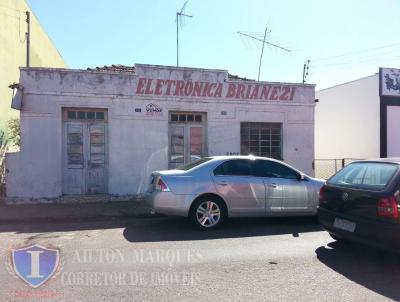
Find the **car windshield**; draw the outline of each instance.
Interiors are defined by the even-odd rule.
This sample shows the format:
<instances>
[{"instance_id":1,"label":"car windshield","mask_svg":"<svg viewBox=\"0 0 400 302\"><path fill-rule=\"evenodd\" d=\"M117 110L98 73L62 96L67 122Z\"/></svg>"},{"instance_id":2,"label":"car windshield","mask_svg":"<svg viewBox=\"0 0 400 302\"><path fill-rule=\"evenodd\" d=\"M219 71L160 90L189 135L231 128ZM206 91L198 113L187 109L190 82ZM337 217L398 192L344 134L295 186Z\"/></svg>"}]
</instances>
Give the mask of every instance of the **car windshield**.
<instances>
[{"instance_id":1,"label":"car windshield","mask_svg":"<svg viewBox=\"0 0 400 302\"><path fill-rule=\"evenodd\" d=\"M382 190L387 186L394 174L398 168L398 164L386 163L360 162L358 163L353 163L347 166L340 171L328 180L328 184L356 187L364 188L374 190Z\"/></svg>"},{"instance_id":2,"label":"car windshield","mask_svg":"<svg viewBox=\"0 0 400 302\"><path fill-rule=\"evenodd\" d=\"M206 158L201 158L192 162L188 163L188 164L177 167L176 170L182 170L187 171L192 169L212 159L209 157L204 157Z\"/></svg>"}]
</instances>

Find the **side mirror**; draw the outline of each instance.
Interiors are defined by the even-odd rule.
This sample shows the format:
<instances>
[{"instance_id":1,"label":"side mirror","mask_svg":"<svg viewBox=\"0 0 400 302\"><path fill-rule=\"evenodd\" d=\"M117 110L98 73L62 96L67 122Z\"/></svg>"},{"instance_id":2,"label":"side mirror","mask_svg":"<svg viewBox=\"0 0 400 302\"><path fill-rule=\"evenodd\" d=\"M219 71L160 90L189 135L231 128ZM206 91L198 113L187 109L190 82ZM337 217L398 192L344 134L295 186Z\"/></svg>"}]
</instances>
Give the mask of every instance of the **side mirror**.
<instances>
[{"instance_id":1,"label":"side mirror","mask_svg":"<svg viewBox=\"0 0 400 302\"><path fill-rule=\"evenodd\" d=\"M301 181L305 180L305 178L304 174L299 174L298 180Z\"/></svg>"}]
</instances>

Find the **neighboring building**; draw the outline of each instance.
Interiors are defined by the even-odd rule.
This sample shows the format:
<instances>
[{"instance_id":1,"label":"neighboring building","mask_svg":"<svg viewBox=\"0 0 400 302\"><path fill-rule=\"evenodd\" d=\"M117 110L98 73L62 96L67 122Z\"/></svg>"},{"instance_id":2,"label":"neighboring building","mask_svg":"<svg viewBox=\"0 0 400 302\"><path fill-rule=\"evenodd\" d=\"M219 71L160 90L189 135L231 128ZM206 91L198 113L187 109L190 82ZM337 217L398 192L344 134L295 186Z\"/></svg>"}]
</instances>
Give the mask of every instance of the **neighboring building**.
<instances>
[{"instance_id":1,"label":"neighboring building","mask_svg":"<svg viewBox=\"0 0 400 302\"><path fill-rule=\"evenodd\" d=\"M342 159L361 159L387 157L400 157L400 69L380 68L380 73L315 92L319 101L316 106L315 117L315 140L316 174L328 176L341 168L343 164L352 160L340 160ZM338 159L339 161L328 161L327 159Z\"/></svg>"},{"instance_id":2,"label":"neighboring building","mask_svg":"<svg viewBox=\"0 0 400 302\"><path fill-rule=\"evenodd\" d=\"M8 119L19 116L19 112L10 108L12 95L12 91L8 86L14 82L19 82L19 66L26 66L26 43L25 32L27 31L26 16L26 11L30 11L30 66L37 67L65 67L66 65L63 59L45 32L27 4L25 0L2 0L0 4L0 129L6 132Z\"/></svg>"},{"instance_id":3,"label":"neighboring building","mask_svg":"<svg viewBox=\"0 0 400 302\"><path fill-rule=\"evenodd\" d=\"M380 109L379 86L379 76L377 74L321 90L316 92L316 97L318 100L315 110L315 155L316 159L331 159L354 158L358 159L376 157L380 157Z\"/></svg>"},{"instance_id":4,"label":"neighboring building","mask_svg":"<svg viewBox=\"0 0 400 302\"><path fill-rule=\"evenodd\" d=\"M315 92L319 101L316 107L315 124L315 150L316 158L322 159L327 158L368 158L391 157L400 157L400 110L400 69L386 68L380 68L380 73Z\"/></svg>"},{"instance_id":5,"label":"neighboring building","mask_svg":"<svg viewBox=\"0 0 400 302\"><path fill-rule=\"evenodd\" d=\"M94 70L83 70L36 68L21 68L20 87L12 105L21 109L21 152L8 154L6 160L7 173L6 178L8 198L55 198L66 195L108 194L114 196L130 197L146 192L151 171L176 167L204 156L250 154L279 158L313 176L312 164L314 157L314 127L315 85L257 82L229 75L227 71L217 70L146 65L136 65L132 67L116 66Z\"/></svg>"}]
</instances>

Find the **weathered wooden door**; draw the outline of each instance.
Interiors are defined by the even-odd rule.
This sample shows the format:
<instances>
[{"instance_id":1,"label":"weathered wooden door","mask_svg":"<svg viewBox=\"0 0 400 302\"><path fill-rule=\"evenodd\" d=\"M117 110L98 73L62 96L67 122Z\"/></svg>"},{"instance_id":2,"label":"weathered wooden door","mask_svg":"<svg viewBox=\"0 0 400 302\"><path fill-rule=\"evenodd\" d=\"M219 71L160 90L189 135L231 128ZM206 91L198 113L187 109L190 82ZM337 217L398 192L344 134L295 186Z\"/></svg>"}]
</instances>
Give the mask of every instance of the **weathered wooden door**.
<instances>
[{"instance_id":1,"label":"weathered wooden door","mask_svg":"<svg viewBox=\"0 0 400 302\"><path fill-rule=\"evenodd\" d=\"M107 172L108 164L107 147L107 118L105 110L90 109L86 110L78 109L66 109L64 113L64 124L63 147L64 151L63 180L63 194L103 194L108 192L108 179Z\"/></svg>"},{"instance_id":2,"label":"weathered wooden door","mask_svg":"<svg viewBox=\"0 0 400 302\"><path fill-rule=\"evenodd\" d=\"M175 113L170 113L169 132L169 168L172 169L199 159L207 155L205 132L205 114L189 112L179 112Z\"/></svg>"}]
</instances>

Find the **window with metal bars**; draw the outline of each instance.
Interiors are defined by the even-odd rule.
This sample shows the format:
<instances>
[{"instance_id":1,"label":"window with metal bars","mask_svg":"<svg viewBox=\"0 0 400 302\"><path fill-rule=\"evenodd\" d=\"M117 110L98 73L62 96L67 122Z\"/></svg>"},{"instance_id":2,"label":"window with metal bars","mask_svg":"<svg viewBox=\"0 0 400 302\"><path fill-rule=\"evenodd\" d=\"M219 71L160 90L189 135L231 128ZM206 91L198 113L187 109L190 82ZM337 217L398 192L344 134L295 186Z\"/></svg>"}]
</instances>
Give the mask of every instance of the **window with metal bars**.
<instances>
[{"instance_id":1,"label":"window with metal bars","mask_svg":"<svg viewBox=\"0 0 400 302\"><path fill-rule=\"evenodd\" d=\"M241 143L241 155L247 155L251 154L255 156L271 157L277 159L282 159L282 124L278 123L247 122L242 122L241 125L240 135Z\"/></svg>"}]
</instances>

